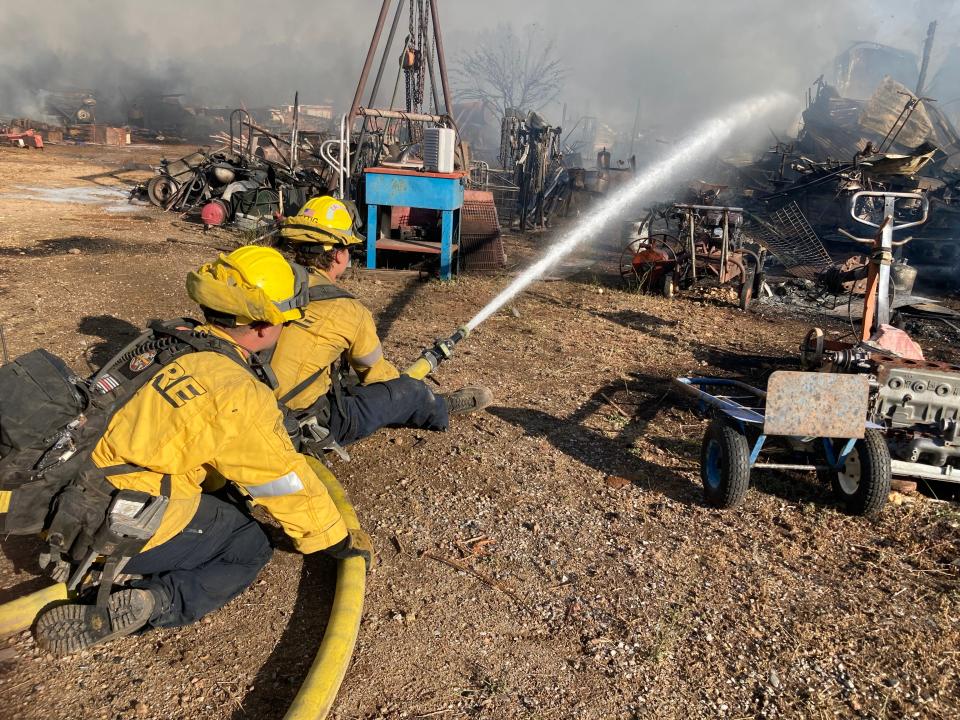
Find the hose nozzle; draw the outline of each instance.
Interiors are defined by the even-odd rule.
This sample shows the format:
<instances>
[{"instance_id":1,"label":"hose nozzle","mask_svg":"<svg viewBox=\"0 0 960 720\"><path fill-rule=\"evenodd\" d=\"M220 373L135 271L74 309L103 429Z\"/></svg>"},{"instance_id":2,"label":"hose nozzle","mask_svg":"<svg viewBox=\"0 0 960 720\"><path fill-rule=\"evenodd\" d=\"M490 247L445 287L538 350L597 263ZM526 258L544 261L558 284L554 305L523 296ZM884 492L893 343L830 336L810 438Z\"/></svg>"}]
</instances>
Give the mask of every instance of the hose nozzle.
<instances>
[{"instance_id":1,"label":"hose nozzle","mask_svg":"<svg viewBox=\"0 0 960 720\"><path fill-rule=\"evenodd\" d=\"M467 337L470 332L466 326L462 326L446 339L437 339L433 345L422 352L419 359L403 372L404 374L416 379L422 380L428 374L437 368L439 364L452 356L454 346Z\"/></svg>"}]
</instances>

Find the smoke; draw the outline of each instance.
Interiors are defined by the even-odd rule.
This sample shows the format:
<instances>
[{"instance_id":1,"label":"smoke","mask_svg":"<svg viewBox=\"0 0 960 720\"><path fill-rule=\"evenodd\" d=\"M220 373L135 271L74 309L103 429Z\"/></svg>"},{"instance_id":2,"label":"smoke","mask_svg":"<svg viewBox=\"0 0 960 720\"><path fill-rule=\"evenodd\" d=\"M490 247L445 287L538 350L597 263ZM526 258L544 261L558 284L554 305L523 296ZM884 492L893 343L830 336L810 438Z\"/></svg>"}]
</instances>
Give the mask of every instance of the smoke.
<instances>
[{"instance_id":1,"label":"smoke","mask_svg":"<svg viewBox=\"0 0 960 720\"><path fill-rule=\"evenodd\" d=\"M438 0L449 65L455 64L459 49L476 40L478 31L507 21L518 27L535 21L556 38L560 55L571 71L559 102L545 110L551 122L559 123L564 101L570 115L591 113L611 124L629 127L639 99L643 130L674 138L718 107L724 107L737 98L774 91L788 91L798 98L834 57L856 39L885 42L919 52L929 19L941 19L935 63L955 35L959 16L950 1L882 0L869 4L787 0L666 1L566 0L457 2ZM167 0L160 4L104 1L53 4L39 19L27 3L4 10L0 28L0 115L34 114L38 109L37 89L87 88L123 101L144 93L184 93L186 102L214 106L262 106L290 102L296 89L305 103L331 101L341 110L349 104L380 5L376 0L353 3L295 0L265 4L255 0ZM392 85L397 64L389 62L385 85ZM406 31L405 14L399 35Z\"/></svg>"},{"instance_id":2,"label":"smoke","mask_svg":"<svg viewBox=\"0 0 960 720\"><path fill-rule=\"evenodd\" d=\"M185 104L258 107L292 102L294 91L301 90L301 102L316 103L333 100L339 103L352 92L376 17L378 7L351 8L350 4L319 3L306 0L279 3L169 0L159 4L106 0L94 3L57 3L38 19L28 4L4 9L0 29L0 116L27 115L43 112L36 91L96 90L98 98L115 99L117 106L148 94L183 94Z\"/></svg>"},{"instance_id":3,"label":"smoke","mask_svg":"<svg viewBox=\"0 0 960 720\"><path fill-rule=\"evenodd\" d=\"M515 24L537 23L554 34L571 73L560 101L545 109L553 122L560 122L563 102L567 102L567 124L581 114L597 115L606 121L629 129L639 100L641 130L665 139L674 139L714 109L749 95L786 90L797 98L794 113L799 111L804 90L829 67L834 57L858 40L885 43L920 53L929 20L939 18L938 42L941 48L953 42L958 14L952 2L908 2L885 0L868 4L786 0L703 2L687 0L624 3L613 0L557 0L547 3L515 3L504 0L488 0L482 4L491 17L510 17ZM469 34L468 24L449 23L447 28Z\"/></svg>"}]
</instances>

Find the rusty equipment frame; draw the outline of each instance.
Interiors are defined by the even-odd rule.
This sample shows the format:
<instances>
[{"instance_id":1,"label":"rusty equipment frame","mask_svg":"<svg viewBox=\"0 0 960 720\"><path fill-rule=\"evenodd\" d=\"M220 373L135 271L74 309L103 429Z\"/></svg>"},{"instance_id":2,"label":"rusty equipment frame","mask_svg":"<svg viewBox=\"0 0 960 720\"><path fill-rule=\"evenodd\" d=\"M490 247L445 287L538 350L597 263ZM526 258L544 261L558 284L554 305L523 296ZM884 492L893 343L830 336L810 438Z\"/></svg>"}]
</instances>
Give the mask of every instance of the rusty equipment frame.
<instances>
[{"instance_id":1,"label":"rusty equipment frame","mask_svg":"<svg viewBox=\"0 0 960 720\"><path fill-rule=\"evenodd\" d=\"M695 286L701 280L709 276L715 276L719 285L737 284L740 308L746 310L762 279L762 269L765 251L755 252L743 246L743 242L734 242L731 235L730 213L744 214L742 207L703 205L677 203L672 206L682 217L680 237L664 233L651 233L646 242L631 239L621 254L620 271L625 283L635 280L642 291L660 290L665 297L673 297L674 287L685 289ZM698 221L704 212L721 212L722 220L719 253L706 241L696 235L701 225ZM636 267L638 263L644 266L645 272L641 274ZM628 254L633 255L630 262L624 261ZM753 263L752 273L749 265L750 259Z\"/></svg>"},{"instance_id":2,"label":"rusty equipment frame","mask_svg":"<svg viewBox=\"0 0 960 720\"><path fill-rule=\"evenodd\" d=\"M353 122L358 117L362 118L348 175L352 177L361 175L364 142L368 134L368 118L403 120L407 122L430 122L457 130L453 117L453 106L437 5L437 0L426 0L430 13L430 21L443 100L442 113L434 70L434 56L426 48L424 58L429 74L435 115L398 111L392 108L380 109L376 107L377 98L384 72L388 62L405 2L397 0L396 9L381 56L377 72L366 106L361 105L373 63L393 0L382 0L381 6L349 112L346 117L346 131L348 136L352 135ZM461 158L465 157L460 137L457 131L457 150ZM349 195L353 189L348 184L344 191Z\"/></svg>"}]
</instances>

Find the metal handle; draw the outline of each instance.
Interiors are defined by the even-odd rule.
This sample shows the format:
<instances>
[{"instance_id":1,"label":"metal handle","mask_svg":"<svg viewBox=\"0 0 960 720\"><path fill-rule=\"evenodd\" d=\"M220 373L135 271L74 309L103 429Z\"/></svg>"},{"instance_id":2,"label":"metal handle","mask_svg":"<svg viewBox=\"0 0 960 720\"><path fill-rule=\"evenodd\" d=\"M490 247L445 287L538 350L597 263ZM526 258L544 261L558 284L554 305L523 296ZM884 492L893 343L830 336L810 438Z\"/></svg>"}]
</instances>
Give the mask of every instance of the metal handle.
<instances>
[{"instance_id":1,"label":"metal handle","mask_svg":"<svg viewBox=\"0 0 960 720\"><path fill-rule=\"evenodd\" d=\"M838 232L847 237L859 243L868 244L872 245L876 241L872 238L860 238L855 236L842 228L837 228Z\"/></svg>"},{"instance_id":2,"label":"metal handle","mask_svg":"<svg viewBox=\"0 0 960 720\"><path fill-rule=\"evenodd\" d=\"M888 192L868 191L859 191L852 196L850 213L852 218L858 222L879 229L881 225L862 218L856 215L856 209L858 200L862 197L877 197L886 200L890 198L901 198L921 201L923 214L921 219L917 221L891 225L894 231L922 224L927 221L929 210L929 202L926 196L918 193Z\"/></svg>"}]
</instances>

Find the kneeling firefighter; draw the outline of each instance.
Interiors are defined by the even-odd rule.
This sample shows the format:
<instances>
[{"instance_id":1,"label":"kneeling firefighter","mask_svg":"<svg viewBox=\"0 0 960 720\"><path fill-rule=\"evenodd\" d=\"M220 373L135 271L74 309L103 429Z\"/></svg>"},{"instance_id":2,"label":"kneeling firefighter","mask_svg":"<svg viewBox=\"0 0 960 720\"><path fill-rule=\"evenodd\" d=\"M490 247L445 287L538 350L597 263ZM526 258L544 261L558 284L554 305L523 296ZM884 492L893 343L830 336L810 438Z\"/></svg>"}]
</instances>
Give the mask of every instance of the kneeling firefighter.
<instances>
[{"instance_id":1,"label":"kneeling firefighter","mask_svg":"<svg viewBox=\"0 0 960 720\"><path fill-rule=\"evenodd\" d=\"M274 352L264 354L278 379L277 398L300 418L305 448L316 447L336 449L370 435L382 426L395 425L441 430L448 428L450 414L479 411L493 402L488 388L467 387L448 395L434 394L422 381L402 374L385 358L371 313L354 295L334 284L349 265L351 247L364 241L354 233L352 216L344 203L330 196L310 199L296 215L286 220L280 234L295 253L295 261L310 270L309 299L304 318L285 326ZM345 375L351 368L359 377L360 383L347 383Z\"/></svg>"},{"instance_id":2,"label":"kneeling firefighter","mask_svg":"<svg viewBox=\"0 0 960 720\"><path fill-rule=\"evenodd\" d=\"M319 477L293 447L264 368L256 363L256 352L274 345L284 323L301 318L306 299L306 271L290 265L275 249L245 246L187 275L187 292L204 312L206 324L185 320L157 324L86 381L72 376L60 360L39 349L0 369L0 513L0 533L44 533L47 546L40 563L72 590L91 577L94 563L103 563L95 603L73 603L54 607L37 618L36 633L38 645L60 656L147 627L184 626L225 604L248 586L271 557L272 549L261 526L237 505L200 490L208 471L227 479L249 501L269 512L303 553L325 550L338 557L360 554L370 559L369 537L349 532ZM113 586L121 570L138 577L118 591Z\"/></svg>"}]
</instances>

